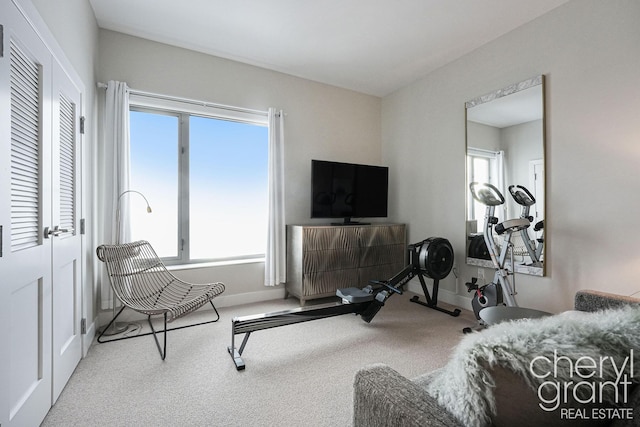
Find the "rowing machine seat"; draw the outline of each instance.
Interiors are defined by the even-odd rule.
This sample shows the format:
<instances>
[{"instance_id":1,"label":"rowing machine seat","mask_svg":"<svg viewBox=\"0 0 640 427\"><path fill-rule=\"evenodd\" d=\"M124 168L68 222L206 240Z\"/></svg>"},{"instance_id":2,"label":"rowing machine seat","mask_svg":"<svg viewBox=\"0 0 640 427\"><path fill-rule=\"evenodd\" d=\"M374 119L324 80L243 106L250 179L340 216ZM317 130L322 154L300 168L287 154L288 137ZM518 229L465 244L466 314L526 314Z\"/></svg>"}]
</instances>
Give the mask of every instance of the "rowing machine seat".
<instances>
[{"instance_id":1,"label":"rowing machine seat","mask_svg":"<svg viewBox=\"0 0 640 427\"><path fill-rule=\"evenodd\" d=\"M374 294L370 293L365 290L354 287L339 289L336 291L336 295L346 302L351 303L361 303L371 301L374 299Z\"/></svg>"}]
</instances>

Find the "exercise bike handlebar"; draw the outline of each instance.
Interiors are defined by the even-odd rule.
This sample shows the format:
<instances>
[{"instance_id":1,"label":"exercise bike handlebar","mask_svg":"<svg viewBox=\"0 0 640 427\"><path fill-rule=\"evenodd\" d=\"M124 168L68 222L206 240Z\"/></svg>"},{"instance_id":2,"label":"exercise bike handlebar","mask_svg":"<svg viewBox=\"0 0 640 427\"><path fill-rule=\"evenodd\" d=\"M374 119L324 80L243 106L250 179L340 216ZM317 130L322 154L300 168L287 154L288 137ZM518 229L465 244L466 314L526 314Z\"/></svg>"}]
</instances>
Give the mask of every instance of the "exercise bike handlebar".
<instances>
[{"instance_id":1,"label":"exercise bike handlebar","mask_svg":"<svg viewBox=\"0 0 640 427\"><path fill-rule=\"evenodd\" d=\"M527 188L521 185L510 185L508 189L514 200L519 204L526 207L530 207L536 203L535 197L533 196Z\"/></svg>"},{"instance_id":2,"label":"exercise bike handlebar","mask_svg":"<svg viewBox=\"0 0 640 427\"><path fill-rule=\"evenodd\" d=\"M501 192L493 185L488 183L472 182L470 184L470 188L473 198L479 202L485 205L490 206L496 206L504 204L505 200Z\"/></svg>"}]
</instances>

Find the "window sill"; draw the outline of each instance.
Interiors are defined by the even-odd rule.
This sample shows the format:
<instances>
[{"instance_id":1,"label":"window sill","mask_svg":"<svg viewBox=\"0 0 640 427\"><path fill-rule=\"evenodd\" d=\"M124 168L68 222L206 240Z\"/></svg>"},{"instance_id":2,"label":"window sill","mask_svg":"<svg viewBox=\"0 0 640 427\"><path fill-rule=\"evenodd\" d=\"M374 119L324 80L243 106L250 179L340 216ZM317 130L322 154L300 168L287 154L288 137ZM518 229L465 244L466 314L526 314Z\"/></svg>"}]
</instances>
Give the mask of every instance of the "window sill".
<instances>
[{"instance_id":1,"label":"window sill","mask_svg":"<svg viewBox=\"0 0 640 427\"><path fill-rule=\"evenodd\" d=\"M204 268L225 266L246 264L261 263L265 263L265 258L250 258L246 259L240 259L232 260L216 261L197 263L182 264L174 265L168 265L167 269L171 271L187 270L192 269Z\"/></svg>"}]
</instances>

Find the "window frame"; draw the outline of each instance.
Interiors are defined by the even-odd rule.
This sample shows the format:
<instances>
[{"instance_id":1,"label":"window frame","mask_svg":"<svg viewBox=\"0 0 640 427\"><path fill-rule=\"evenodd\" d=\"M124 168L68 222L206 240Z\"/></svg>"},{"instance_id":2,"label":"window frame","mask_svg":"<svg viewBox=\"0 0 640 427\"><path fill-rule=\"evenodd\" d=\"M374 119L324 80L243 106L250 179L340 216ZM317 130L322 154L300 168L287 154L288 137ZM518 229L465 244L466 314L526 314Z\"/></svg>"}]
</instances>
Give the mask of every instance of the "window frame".
<instances>
[{"instance_id":1,"label":"window frame","mask_svg":"<svg viewBox=\"0 0 640 427\"><path fill-rule=\"evenodd\" d=\"M268 127L268 112L223 106L199 101L187 100L143 94L136 94L131 93L129 103L129 115L132 111L178 117L178 139L177 143L178 157L178 214L177 257L160 257L168 265L191 265L208 263L254 261L264 259L266 253L254 254L245 254L221 258L191 259L190 240L190 202L189 179L190 174L189 137L189 120L192 116ZM267 231L265 227L265 236Z\"/></svg>"},{"instance_id":2,"label":"window frame","mask_svg":"<svg viewBox=\"0 0 640 427\"><path fill-rule=\"evenodd\" d=\"M488 182L497 188L504 194L503 184L501 181L499 169L504 169L500 155L504 155L504 152L481 149L468 147L466 159L467 181L466 185L467 203L467 220L477 220L479 227L484 224L484 212L476 212L476 204L469 190L469 184L473 181L472 177L476 176L474 164L474 159L478 158L487 160L488 164L487 172L488 176ZM501 210L497 210L496 216L502 218Z\"/></svg>"}]
</instances>

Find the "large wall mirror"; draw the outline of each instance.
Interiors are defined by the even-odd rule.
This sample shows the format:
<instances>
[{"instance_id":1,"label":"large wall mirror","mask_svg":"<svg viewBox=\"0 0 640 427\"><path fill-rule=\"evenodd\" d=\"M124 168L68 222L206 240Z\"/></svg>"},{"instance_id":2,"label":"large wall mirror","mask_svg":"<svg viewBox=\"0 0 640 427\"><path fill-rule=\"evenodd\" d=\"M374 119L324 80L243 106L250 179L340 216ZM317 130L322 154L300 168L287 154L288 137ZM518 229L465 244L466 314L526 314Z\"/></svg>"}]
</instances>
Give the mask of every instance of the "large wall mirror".
<instances>
[{"instance_id":1,"label":"large wall mirror","mask_svg":"<svg viewBox=\"0 0 640 427\"><path fill-rule=\"evenodd\" d=\"M515 272L533 275L544 276L545 202L545 135L544 76L540 75L481 96L466 103L466 230L467 264L493 268L483 237L487 205L473 198L470 188L470 183L490 184L502 194L505 202L495 205L494 214L500 223L506 220L524 218L529 219L529 226L522 230L513 231L510 236L496 234L494 226L489 228L498 251L504 246L510 246L513 257L509 254L507 264L513 263Z\"/></svg>"}]
</instances>

